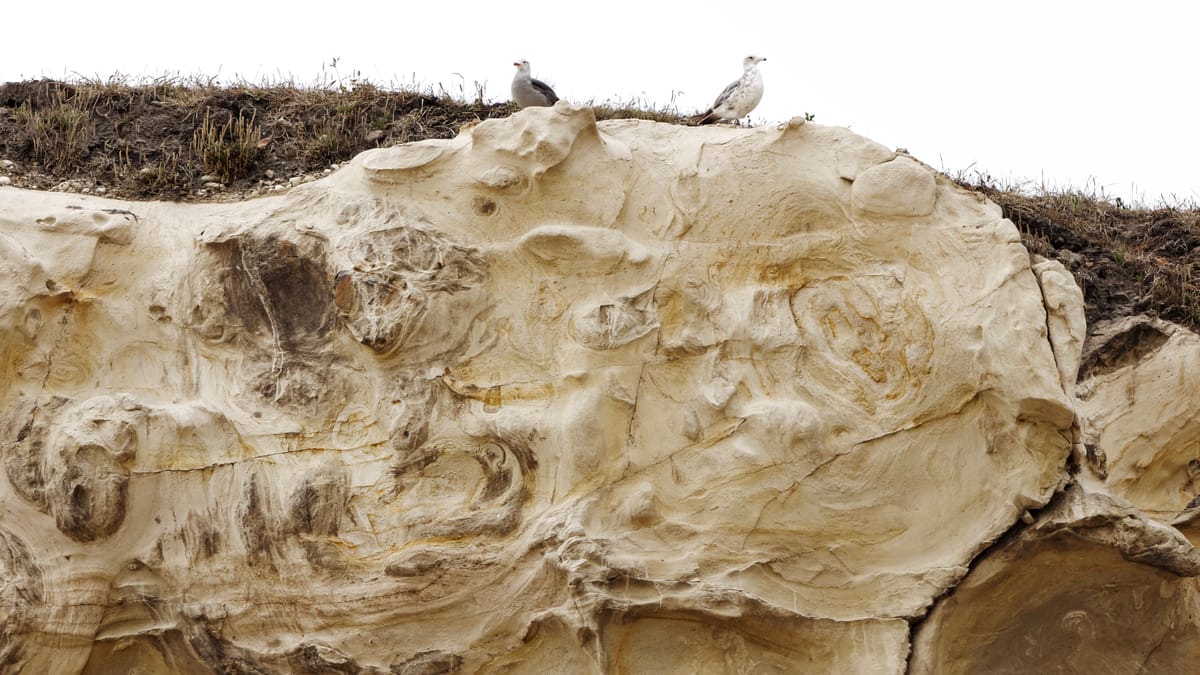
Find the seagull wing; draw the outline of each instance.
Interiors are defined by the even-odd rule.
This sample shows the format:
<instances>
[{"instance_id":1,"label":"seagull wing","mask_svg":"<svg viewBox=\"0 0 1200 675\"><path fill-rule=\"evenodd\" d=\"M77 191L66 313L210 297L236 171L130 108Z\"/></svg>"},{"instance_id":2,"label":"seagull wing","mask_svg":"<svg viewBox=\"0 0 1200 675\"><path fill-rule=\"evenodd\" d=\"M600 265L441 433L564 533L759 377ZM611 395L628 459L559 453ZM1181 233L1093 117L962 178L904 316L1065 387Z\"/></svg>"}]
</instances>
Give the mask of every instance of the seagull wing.
<instances>
[{"instance_id":1,"label":"seagull wing","mask_svg":"<svg viewBox=\"0 0 1200 675\"><path fill-rule=\"evenodd\" d=\"M539 80L531 78L530 83L533 89L547 100L547 105L552 105L557 102L559 98L550 86Z\"/></svg>"},{"instance_id":2,"label":"seagull wing","mask_svg":"<svg viewBox=\"0 0 1200 675\"><path fill-rule=\"evenodd\" d=\"M705 125L717 122L721 118L713 112L728 101L741 83L741 78L728 85L718 96L710 108L694 118L697 125Z\"/></svg>"},{"instance_id":3,"label":"seagull wing","mask_svg":"<svg viewBox=\"0 0 1200 675\"><path fill-rule=\"evenodd\" d=\"M732 95L741 83L741 79L738 79L728 85L718 96L711 107L711 109L716 109L729 100Z\"/></svg>"}]
</instances>

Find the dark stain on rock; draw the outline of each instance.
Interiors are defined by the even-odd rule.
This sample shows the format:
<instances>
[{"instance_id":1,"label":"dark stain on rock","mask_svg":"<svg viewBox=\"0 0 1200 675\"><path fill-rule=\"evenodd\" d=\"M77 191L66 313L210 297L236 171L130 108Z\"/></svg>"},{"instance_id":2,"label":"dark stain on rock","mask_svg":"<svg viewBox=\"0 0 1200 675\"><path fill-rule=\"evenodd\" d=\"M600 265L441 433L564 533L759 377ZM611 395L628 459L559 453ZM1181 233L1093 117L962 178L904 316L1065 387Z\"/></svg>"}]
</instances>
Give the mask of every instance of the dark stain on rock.
<instances>
[{"instance_id":1,"label":"dark stain on rock","mask_svg":"<svg viewBox=\"0 0 1200 675\"><path fill-rule=\"evenodd\" d=\"M212 341L248 340L266 350L274 350L276 346L287 352L315 353L325 349L336 318L333 303L333 287L326 271L327 255L324 242L314 237L303 237L294 242L272 234L261 238L249 235L210 244L209 253L217 259L202 266L210 271L196 282L199 286L195 304L191 312L190 325L204 337Z\"/></svg>"},{"instance_id":2,"label":"dark stain on rock","mask_svg":"<svg viewBox=\"0 0 1200 675\"><path fill-rule=\"evenodd\" d=\"M358 666L354 659L334 648L322 645L303 644L288 654L287 660L292 673L299 673L307 675L323 675L342 674L351 675L364 672Z\"/></svg>"},{"instance_id":3,"label":"dark stain on rock","mask_svg":"<svg viewBox=\"0 0 1200 675\"><path fill-rule=\"evenodd\" d=\"M242 538L251 564L264 564L272 566L273 538L261 492L257 484L257 473L250 473L243 486L242 494L237 506L237 515L241 530Z\"/></svg>"},{"instance_id":4,"label":"dark stain on rock","mask_svg":"<svg viewBox=\"0 0 1200 675\"><path fill-rule=\"evenodd\" d=\"M211 626L206 618L202 616L186 625L185 636L188 644L201 661L218 673L236 675L272 675L275 671L264 664L247 650L231 643L220 636Z\"/></svg>"},{"instance_id":5,"label":"dark stain on rock","mask_svg":"<svg viewBox=\"0 0 1200 675\"><path fill-rule=\"evenodd\" d=\"M46 437L51 427L44 422L38 424L38 419L47 415L52 415L65 405L66 399L56 397L40 407L34 398L22 398L5 412L4 438L0 439L5 473L16 492L23 498L35 504L43 513L48 512L49 506L46 491L46 479L43 460Z\"/></svg>"},{"instance_id":6,"label":"dark stain on rock","mask_svg":"<svg viewBox=\"0 0 1200 675\"><path fill-rule=\"evenodd\" d=\"M276 363L277 367L265 368L252 375L246 375L252 388L261 398L277 404L301 408L314 415L318 413L320 403L344 383L335 376L343 371L330 353L298 357L288 354Z\"/></svg>"},{"instance_id":7,"label":"dark stain on rock","mask_svg":"<svg viewBox=\"0 0 1200 675\"><path fill-rule=\"evenodd\" d=\"M136 454L138 439L133 425L145 412L145 408L124 397L98 396L70 406L67 399L52 397L39 404L24 398L8 416L8 427L19 425L19 429L3 447L3 460L7 477L17 493L53 517L59 530L76 541L89 542L104 538L116 532L123 522L129 477L128 464Z\"/></svg>"},{"instance_id":8,"label":"dark stain on rock","mask_svg":"<svg viewBox=\"0 0 1200 675\"><path fill-rule=\"evenodd\" d=\"M349 499L349 491L345 475L326 475L306 480L294 490L290 498L289 513L291 531L298 533L319 536L334 536L338 534L342 516L346 509Z\"/></svg>"},{"instance_id":9,"label":"dark stain on rock","mask_svg":"<svg viewBox=\"0 0 1200 675\"><path fill-rule=\"evenodd\" d=\"M385 568L385 574L394 577L411 577L420 576L434 570L440 569L443 565L443 561L434 551L420 550L409 555L404 559L387 564Z\"/></svg>"},{"instance_id":10,"label":"dark stain on rock","mask_svg":"<svg viewBox=\"0 0 1200 675\"><path fill-rule=\"evenodd\" d=\"M481 465L486 481L481 497L481 501L489 501L498 497L510 488L512 483L512 468L507 463L508 454L503 447L493 443L487 443L473 457Z\"/></svg>"},{"instance_id":11,"label":"dark stain on rock","mask_svg":"<svg viewBox=\"0 0 1200 675\"><path fill-rule=\"evenodd\" d=\"M0 587L0 606L11 608L42 603L44 596L43 572L37 564L23 540L13 533L0 529L0 579L4 580Z\"/></svg>"},{"instance_id":12,"label":"dark stain on rock","mask_svg":"<svg viewBox=\"0 0 1200 675\"><path fill-rule=\"evenodd\" d=\"M407 457L392 467L391 470L393 477L399 478L414 473L418 473L436 461L441 453L441 449L434 447L423 448L416 452L412 453Z\"/></svg>"},{"instance_id":13,"label":"dark stain on rock","mask_svg":"<svg viewBox=\"0 0 1200 675\"><path fill-rule=\"evenodd\" d=\"M181 535L190 559L194 562L210 558L219 552L221 543L221 535L208 518L204 518L193 512L189 512L185 525L182 530Z\"/></svg>"},{"instance_id":14,"label":"dark stain on rock","mask_svg":"<svg viewBox=\"0 0 1200 675\"><path fill-rule=\"evenodd\" d=\"M75 451L64 471L51 489L50 505L58 529L76 541L89 542L108 537L118 530L124 519L129 475L118 459L104 448L94 445L85 445Z\"/></svg>"},{"instance_id":15,"label":"dark stain on rock","mask_svg":"<svg viewBox=\"0 0 1200 675\"><path fill-rule=\"evenodd\" d=\"M472 208L477 215L484 216L492 216L497 210L497 204L491 199L477 194L472 201Z\"/></svg>"},{"instance_id":16,"label":"dark stain on rock","mask_svg":"<svg viewBox=\"0 0 1200 675\"><path fill-rule=\"evenodd\" d=\"M245 269L255 287L259 281L266 291L266 301L277 313L276 319L280 328L280 340L286 349L322 349L333 326L335 316L330 303L332 292L326 272L324 244L316 239L308 239L303 247L274 236L269 236L263 240L249 240L241 244L243 261L249 260L252 267Z\"/></svg>"},{"instance_id":17,"label":"dark stain on rock","mask_svg":"<svg viewBox=\"0 0 1200 675\"><path fill-rule=\"evenodd\" d=\"M391 665L390 669L391 675L447 675L460 671L464 659L460 655L438 650L421 651L402 662Z\"/></svg>"},{"instance_id":18,"label":"dark stain on rock","mask_svg":"<svg viewBox=\"0 0 1200 675\"><path fill-rule=\"evenodd\" d=\"M348 566L346 558L337 544L326 541L307 540L299 542L306 561L313 570L329 572L340 572L346 570Z\"/></svg>"},{"instance_id":19,"label":"dark stain on rock","mask_svg":"<svg viewBox=\"0 0 1200 675\"><path fill-rule=\"evenodd\" d=\"M23 644L14 639L11 634L18 631L11 630L7 624L0 625L0 672L22 672L21 664L25 657L25 649Z\"/></svg>"},{"instance_id":20,"label":"dark stain on rock","mask_svg":"<svg viewBox=\"0 0 1200 675\"><path fill-rule=\"evenodd\" d=\"M1170 339L1170 330L1147 316L1134 318L1102 325L1095 330L1085 346L1078 379L1106 374L1139 362L1157 350Z\"/></svg>"}]
</instances>

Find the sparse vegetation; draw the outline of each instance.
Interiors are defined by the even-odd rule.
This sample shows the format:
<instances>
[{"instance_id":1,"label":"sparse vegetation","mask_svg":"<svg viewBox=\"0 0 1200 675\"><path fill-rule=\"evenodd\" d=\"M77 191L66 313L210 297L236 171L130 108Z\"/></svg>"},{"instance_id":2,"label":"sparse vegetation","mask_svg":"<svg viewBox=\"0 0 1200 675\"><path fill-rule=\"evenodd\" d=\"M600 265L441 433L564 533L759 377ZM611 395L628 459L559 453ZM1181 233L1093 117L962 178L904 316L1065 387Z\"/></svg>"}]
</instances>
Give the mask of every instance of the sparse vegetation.
<instances>
[{"instance_id":1,"label":"sparse vegetation","mask_svg":"<svg viewBox=\"0 0 1200 675\"><path fill-rule=\"evenodd\" d=\"M980 191L999 205L1004 215L1016 225L1027 248L1034 253L1061 261L1073 274L1086 295L1088 324L1146 311L1200 330L1200 204L1183 200L1163 201L1156 205L1127 204L1093 185L1070 189L1054 189L1032 183L1004 183L985 173L961 171L951 177L960 184Z\"/></svg>"},{"instance_id":2,"label":"sparse vegetation","mask_svg":"<svg viewBox=\"0 0 1200 675\"><path fill-rule=\"evenodd\" d=\"M516 110L508 103L485 103L482 83L457 82L453 87L384 89L362 79L360 73L341 74L337 59L331 59L321 81L307 87L293 82L219 84L204 78L163 78L133 83L122 77L68 83L50 80L0 84L0 157L21 163L26 171L19 184L47 190L68 179L102 182L110 196L137 198L194 199L203 175L218 177L230 193L249 190L265 179L267 171L283 177L321 171L368 149L429 138L452 138L463 125L510 114ZM631 117L686 124L672 106L658 111L636 100L630 103L607 102L594 108L599 119Z\"/></svg>"},{"instance_id":3,"label":"sparse vegetation","mask_svg":"<svg viewBox=\"0 0 1200 675\"><path fill-rule=\"evenodd\" d=\"M134 198L194 199L204 174L218 177L230 193L249 190L265 179L267 171L285 177L320 171L367 149L424 138L451 138L464 123L511 114L508 104L463 104L446 97L414 91L390 91L341 75L310 88L292 83L220 85L199 79L163 79L133 84L120 79L71 83L44 80L0 85L0 157L17 162L23 169L19 185L47 190L68 179L102 182L110 195Z\"/></svg>"},{"instance_id":4,"label":"sparse vegetation","mask_svg":"<svg viewBox=\"0 0 1200 675\"><path fill-rule=\"evenodd\" d=\"M367 149L431 138L452 138L465 125L515 112L509 103L485 103L481 83L421 88L415 84L385 89L363 80L356 71L344 77L333 58L321 82L306 87L290 82L221 85L208 78L163 78L134 83L119 77L70 83L45 80L0 85L0 159L13 160L19 168L6 171L18 186L48 190L67 180L84 181L115 197L189 200L204 198L201 177L209 174L225 184L221 198L236 198L301 174L318 173ZM1062 261L1075 275L1085 293L1089 322L1148 311L1200 329L1200 205L1181 201L1150 206L1125 204L1095 188L1056 190L1033 184L1006 184L985 173L967 169L950 178L991 198L1017 226L1027 247L1035 253ZM677 124L691 123L671 101L663 107L637 97L630 101L589 101L598 119L635 118Z\"/></svg>"},{"instance_id":5,"label":"sparse vegetation","mask_svg":"<svg viewBox=\"0 0 1200 675\"><path fill-rule=\"evenodd\" d=\"M250 167L260 152L269 142L271 138L262 138L261 131L255 124L254 113L247 119L243 110L235 118L230 114L224 123L219 124L211 118L210 111L205 111L204 122L193 132L192 151L207 173L216 177L223 183L228 183L246 176Z\"/></svg>"},{"instance_id":6,"label":"sparse vegetation","mask_svg":"<svg viewBox=\"0 0 1200 675\"><path fill-rule=\"evenodd\" d=\"M623 101L610 99L597 103L594 99L586 104L593 109L597 119L642 119L660 122L680 124L691 123L689 116L680 113L676 104L676 98L679 92L673 92L671 98L666 105L656 105L644 96L634 98L629 101Z\"/></svg>"},{"instance_id":7,"label":"sparse vegetation","mask_svg":"<svg viewBox=\"0 0 1200 675\"><path fill-rule=\"evenodd\" d=\"M87 91L81 92L72 88L58 88L50 95L45 105L35 107L28 101L23 102L15 111L15 120L20 127L17 134L31 150L31 155L53 171L66 171L86 155L95 132L92 120L92 100Z\"/></svg>"}]
</instances>

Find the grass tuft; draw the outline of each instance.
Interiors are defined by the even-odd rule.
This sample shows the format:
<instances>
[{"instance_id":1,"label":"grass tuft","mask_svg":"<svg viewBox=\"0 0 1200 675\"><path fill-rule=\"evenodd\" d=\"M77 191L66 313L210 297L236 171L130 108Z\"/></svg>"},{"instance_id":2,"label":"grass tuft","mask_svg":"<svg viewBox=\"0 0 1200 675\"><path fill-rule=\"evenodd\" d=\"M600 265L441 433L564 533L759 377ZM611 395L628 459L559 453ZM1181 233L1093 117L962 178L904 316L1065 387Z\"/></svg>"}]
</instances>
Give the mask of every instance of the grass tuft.
<instances>
[{"instance_id":1,"label":"grass tuft","mask_svg":"<svg viewBox=\"0 0 1200 675\"><path fill-rule=\"evenodd\" d=\"M87 88L55 88L50 92L46 105L34 106L25 100L15 111L16 122L21 126L20 134L31 149L32 157L40 161L53 171L65 171L86 156L95 133L90 109L93 103Z\"/></svg>"},{"instance_id":2,"label":"grass tuft","mask_svg":"<svg viewBox=\"0 0 1200 675\"><path fill-rule=\"evenodd\" d=\"M192 149L194 155L198 158L206 173L214 175L223 183L228 183L246 176L251 166L270 139L263 139L260 129L255 125L254 113L247 119L243 110L235 117L229 116L224 123L219 124L212 119L210 112L206 110L204 120L193 134Z\"/></svg>"}]
</instances>

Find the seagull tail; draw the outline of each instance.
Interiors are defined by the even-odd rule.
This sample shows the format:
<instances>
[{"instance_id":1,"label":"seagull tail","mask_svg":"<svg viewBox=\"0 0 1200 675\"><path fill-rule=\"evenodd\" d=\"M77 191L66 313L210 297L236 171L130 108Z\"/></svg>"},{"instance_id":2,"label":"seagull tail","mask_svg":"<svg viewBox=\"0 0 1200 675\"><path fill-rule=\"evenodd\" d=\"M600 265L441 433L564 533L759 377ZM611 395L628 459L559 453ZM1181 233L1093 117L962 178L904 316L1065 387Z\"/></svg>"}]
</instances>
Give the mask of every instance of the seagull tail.
<instances>
[{"instance_id":1,"label":"seagull tail","mask_svg":"<svg viewBox=\"0 0 1200 675\"><path fill-rule=\"evenodd\" d=\"M706 111L692 118L695 122L696 125L705 125L714 123L719 119L713 115L713 111L711 108Z\"/></svg>"}]
</instances>

